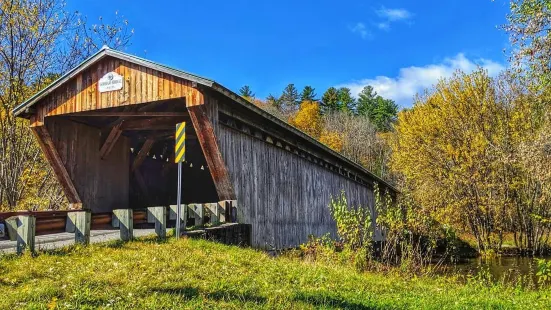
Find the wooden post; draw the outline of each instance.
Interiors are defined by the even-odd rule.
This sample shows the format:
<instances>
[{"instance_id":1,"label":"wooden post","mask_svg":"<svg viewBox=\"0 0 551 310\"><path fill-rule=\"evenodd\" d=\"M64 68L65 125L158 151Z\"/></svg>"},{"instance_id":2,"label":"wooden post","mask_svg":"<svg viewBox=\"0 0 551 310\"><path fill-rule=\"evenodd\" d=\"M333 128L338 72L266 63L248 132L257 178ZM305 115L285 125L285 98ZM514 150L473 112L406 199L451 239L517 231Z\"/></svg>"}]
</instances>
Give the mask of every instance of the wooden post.
<instances>
[{"instance_id":1,"label":"wooden post","mask_svg":"<svg viewBox=\"0 0 551 310\"><path fill-rule=\"evenodd\" d=\"M154 219L155 225L155 232L157 236L161 238L165 238L166 236L166 208L163 206L157 206L155 207L149 207L148 209L151 213Z\"/></svg>"},{"instance_id":2,"label":"wooden post","mask_svg":"<svg viewBox=\"0 0 551 310\"><path fill-rule=\"evenodd\" d=\"M228 200L223 200L225 201L220 201L217 203L217 207L219 216L219 220L221 223L225 223L227 221L226 218L227 217L226 214L227 210L230 210L229 205L230 205L230 201Z\"/></svg>"},{"instance_id":3,"label":"wooden post","mask_svg":"<svg viewBox=\"0 0 551 310\"><path fill-rule=\"evenodd\" d=\"M220 223L219 216L218 204L216 203L205 203L204 205L203 203L203 208L208 214L210 218L210 223L214 225L218 225Z\"/></svg>"},{"instance_id":4,"label":"wooden post","mask_svg":"<svg viewBox=\"0 0 551 310\"><path fill-rule=\"evenodd\" d=\"M237 206L237 200L230 200L230 210L231 222L236 223L242 223L244 219L243 210Z\"/></svg>"},{"instance_id":5,"label":"wooden post","mask_svg":"<svg viewBox=\"0 0 551 310\"><path fill-rule=\"evenodd\" d=\"M81 212L79 211L75 212L69 212L67 213L66 226L65 228L67 233L75 233L76 221L77 213Z\"/></svg>"},{"instance_id":6,"label":"wooden post","mask_svg":"<svg viewBox=\"0 0 551 310\"><path fill-rule=\"evenodd\" d=\"M17 239L17 232L18 222L18 218L17 216L13 216L6 219L5 218L6 227L7 225L7 230L10 241L16 241Z\"/></svg>"},{"instance_id":7,"label":"wooden post","mask_svg":"<svg viewBox=\"0 0 551 310\"><path fill-rule=\"evenodd\" d=\"M133 239L133 209L118 209L113 211L113 221L114 227L120 227L120 236L121 240L126 241Z\"/></svg>"},{"instance_id":8,"label":"wooden post","mask_svg":"<svg viewBox=\"0 0 551 310\"><path fill-rule=\"evenodd\" d=\"M183 204L181 206L181 213L180 211L181 217L181 230L185 230L186 224L187 226L186 220L187 222L187 205ZM177 218L177 205L170 205L169 216L169 220L176 220Z\"/></svg>"},{"instance_id":9,"label":"wooden post","mask_svg":"<svg viewBox=\"0 0 551 310\"><path fill-rule=\"evenodd\" d=\"M21 254L25 249L29 249L33 253L35 249L35 238L36 218L31 215L20 215L18 216L14 216L6 219L6 223L10 229L10 239L14 236L17 242L16 247L17 254Z\"/></svg>"},{"instance_id":10,"label":"wooden post","mask_svg":"<svg viewBox=\"0 0 551 310\"><path fill-rule=\"evenodd\" d=\"M89 244L90 240L91 219L91 215L90 211L82 211L76 213L75 224L75 243L85 244Z\"/></svg>"},{"instance_id":11,"label":"wooden post","mask_svg":"<svg viewBox=\"0 0 551 310\"><path fill-rule=\"evenodd\" d=\"M202 226L203 224L203 206L200 204L189 204L188 207L190 213L194 219L194 225L197 226Z\"/></svg>"}]
</instances>

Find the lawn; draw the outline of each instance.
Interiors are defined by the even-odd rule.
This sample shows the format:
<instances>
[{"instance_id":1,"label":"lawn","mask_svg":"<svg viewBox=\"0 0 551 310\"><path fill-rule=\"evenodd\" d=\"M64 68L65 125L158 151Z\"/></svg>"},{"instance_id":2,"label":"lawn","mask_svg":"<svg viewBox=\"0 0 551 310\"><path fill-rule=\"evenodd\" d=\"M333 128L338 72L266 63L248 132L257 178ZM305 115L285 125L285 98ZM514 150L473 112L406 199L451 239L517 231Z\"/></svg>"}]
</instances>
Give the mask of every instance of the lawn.
<instances>
[{"instance_id":1,"label":"lawn","mask_svg":"<svg viewBox=\"0 0 551 310\"><path fill-rule=\"evenodd\" d=\"M439 277L405 278L396 274L359 273L353 269L335 264L311 263L294 258L282 257L274 258L259 251L228 246L202 240L182 239L178 241L172 238L165 241L146 239L125 243L112 243L70 248L32 256L8 256L0 258L0 303L3 309L22 308L51 308L94 309L99 308L188 309L207 308L239 309L256 308L281 309L336 309L463 309L467 308L518 309L540 309L551 308L551 289L536 291L483 285L476 282L461 284L451 278Z\"/></svg>"}]
</instances>

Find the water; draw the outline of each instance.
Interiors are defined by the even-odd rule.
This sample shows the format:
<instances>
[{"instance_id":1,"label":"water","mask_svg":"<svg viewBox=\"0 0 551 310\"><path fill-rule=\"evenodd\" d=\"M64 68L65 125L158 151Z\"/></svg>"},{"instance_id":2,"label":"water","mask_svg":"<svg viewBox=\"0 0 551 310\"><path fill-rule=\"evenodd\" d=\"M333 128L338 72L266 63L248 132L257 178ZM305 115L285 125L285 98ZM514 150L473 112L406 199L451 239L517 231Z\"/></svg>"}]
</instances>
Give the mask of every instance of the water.
<instances>
[{"instance_id":1,"label":"water","mask_svg":"<svg viewBox=\"0 0 551 310\"><path fill-rule=\"evenodd\" d=\"M483 272L491 276L492 281L511 283L517 282L522 276L527 280L531 279L533 281L537 282L537 279L535 275L537 271L537 263L535 258L514 256L505 256L488 259L480 258L469 259L464 262L452 265L444 266L443 272L446 274L458 274L466 277L471 276L476 276Z\"/></svg>"}]
</instances>

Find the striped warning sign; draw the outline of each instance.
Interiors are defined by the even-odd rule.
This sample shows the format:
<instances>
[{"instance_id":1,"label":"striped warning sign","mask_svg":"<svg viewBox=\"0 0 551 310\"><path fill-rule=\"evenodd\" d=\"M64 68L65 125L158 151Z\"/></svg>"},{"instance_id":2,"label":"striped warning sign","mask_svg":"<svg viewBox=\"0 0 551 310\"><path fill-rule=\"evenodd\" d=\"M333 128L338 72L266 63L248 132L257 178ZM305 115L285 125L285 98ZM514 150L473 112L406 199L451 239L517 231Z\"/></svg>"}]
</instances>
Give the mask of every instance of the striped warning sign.
<instances>
[{"instance_id":1,"label":"striped warning sign","mask_svg":"<svg viewBox=\"0 0 551 310\"><path fill-rule=\"evenodd\" d=\"M185 122L181 122L183 123L179 123L176 125L175 144L175 163L185 162L185 126Z\"/></svg>"}]
</instances>

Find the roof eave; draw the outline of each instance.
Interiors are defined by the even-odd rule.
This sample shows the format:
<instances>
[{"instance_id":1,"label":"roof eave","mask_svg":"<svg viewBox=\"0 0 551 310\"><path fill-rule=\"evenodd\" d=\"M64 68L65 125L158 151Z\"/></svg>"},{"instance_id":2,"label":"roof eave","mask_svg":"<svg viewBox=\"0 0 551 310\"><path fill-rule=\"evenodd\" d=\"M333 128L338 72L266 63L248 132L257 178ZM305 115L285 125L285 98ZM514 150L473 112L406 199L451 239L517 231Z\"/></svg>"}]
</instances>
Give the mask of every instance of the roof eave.
<instances>
[{"instance_id":1,"label":"roof eave","mask_svg":"<svg viewBox=\"0 0 551 310\"><path fill-rule=\"evenodd\" d=\"M53 92L59 85L64 83L72 78L87 68L90 63L93 63L103 58L106 54L109 49L106 46L74 68L63 75L49 85L45 88L37 93L27 100L14 108L13 111L14 115L17 116L24 112L26 108L33 106L37 102Z\"/></svg>"},{"instance_id":2,"label":"roof eave","mask_svg":"<svg viewBox=\"0 0 551 310\"><path fill-rule=\"evenodd\" d=\"M362 166L349 159L343 155L337 152L305 133L288 123L283 121L275 116L246 100L232 91L221 85L216 82L213 82L212 88L222 94L237 102L255 113L267 118L297 135L336 157L357 169L367 175L376 182L391 190L396 194L399 193L398 189Z\"/></svg>"}]
</instances>

